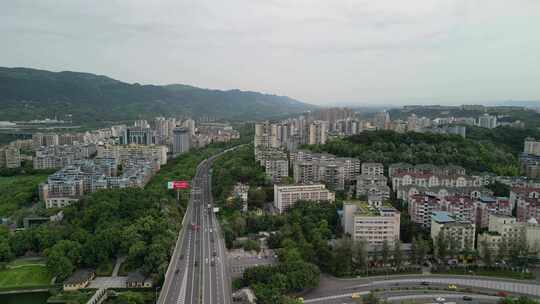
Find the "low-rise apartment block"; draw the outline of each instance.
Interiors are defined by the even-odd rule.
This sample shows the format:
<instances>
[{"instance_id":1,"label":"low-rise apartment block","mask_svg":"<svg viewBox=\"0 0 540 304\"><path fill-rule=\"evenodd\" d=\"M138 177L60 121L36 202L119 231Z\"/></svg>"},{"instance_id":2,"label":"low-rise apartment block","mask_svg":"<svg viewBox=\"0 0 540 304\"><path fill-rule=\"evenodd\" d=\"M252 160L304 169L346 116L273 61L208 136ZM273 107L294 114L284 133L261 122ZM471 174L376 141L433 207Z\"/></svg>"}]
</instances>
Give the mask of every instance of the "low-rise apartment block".
<instances>
[{"instance_id":1,"label":"low-rise apartment block","mask_svg":"<svg viewBox=\"0 0 540 304\"><path fill-rule=\"evenodd\" d=\"M350 235L353 241L365 240L369 245L374 246L381 245L386 241L389 245L393 246L394 242L400 239L400 214L396 209L389 205L377 206L371 205L364 201L346 201L343 206L342 221L342 225L345 232Z\"/></svg>"},{"instance_id":2,"label":"low-rise apartment block","mask_svg":"<svg viewBox=\"0 0 540 304\"><path fill-rule=\"evenodd\" d=\"M255 159L259 164L265 168L266 176L270 178L274 183L279 183L285 178L289 177L289 161L286 153L280 148L256 148L254 151L255 155Z\"/></svg>"},{"instance_id":3,"label":"low-rise apartment block","mask_svg":"<svg viewBox=\"0 0 540 304\"><path fill-rule=\"evenodd\" d=\"M160 163L158 159L138 158L132 158L121 162L114 158L97 158L94 160L79 160L75 161L53 174L49 176L47 181L39 185L39 194L40 198L45 204L46 208L61 208L78 201L83 195L97 191L101 189L111 189L133 187L143 187L148 183L150 179L160 168ZM117 175L120 163L122 167L121 175Z\"/></svg>"},{"instance_id":4,"label":"low-rise apartment block","mask_svg":"<svg viewBox=\"0 0 540 304\"><path fill-rule=\"evenodd\" d=\"M517 219L521 222L525 222L532 218L536 219L536 221L540 221L540 188L532 187L512 187L510 194L510 200L511 204L516 206L517 210Z\"/></svg>"},{"instance_id":5,"label":"low-rise apartment block","mask_svg":"<svg viewBox=\"0 0 540 304\"><path fill-rule=\"evenodd\" d=\"M335 155L327 153L315 153L305 150L298 150L291 154L291 160L293 167L293 174L295 182L305 184L323 182L329 187L336 190L343 190L345 186L352 183L360 172L360 161L354 158L336 157Z\"/></svg>"},{"instance_id":6,"label":"low-rise apartment block","mask_svg":"<svg viewBox=\"0 0 540 304\"><path fill-rule=\"evenodd\" d=\"M425 227L429 227L431 224L432 214L438 211L444 211L465 220L475 223L476 217L476 207L473 200L469 197L457 196L448 196L441 198L425 195L415 195L410 198L408 206L408 211L412 221Z\"/></svg>"},{"instance_id":7,"label":"low-rise apartment block","mask_svg":"<svg viewBox=\"0 0 540 304\"><path fill-rule=\"evenodd\" d=\"M322 201L335 202L335 194L332 192L326 189L326 186L322 184L302 185L274 185L274 206L280 214L292 207L299 201L311 201L315 202Z\"/></svg>"},{"instance_id":8,"label":"low-rise apartment block","mask_svg":"<svg viewBox=\"0 0 540 304\"><path fill-rule=\"evenodd\" d=\"M61 168L70 164L77 160L87 159L95 155L97 150L95 144L77 144L75 145L66 145L44 146L40 147L35 151L35 155L33 158L33 169L52 169Z\"/></svg>"},{"instance_id":9,"label":"low-rise apartment block","mask_svg":"<svg viewBox=\"0 0 540 304\"><path fill-rule=\"evenodd\" d=\"M382 163L378 163L366 162L361 164L361 173L364 175L384 175L384 166Z\"/></svg>"},{"instance_id":10,"label":"low-rise apartment block","mask_svg":"<svg viewBox=\"0 0 540 304\"><path fill-rule=\"evenodd\" d=\"M501 244L505 243L509 248L512 243L519 242L523 242L527 244L529 252L535 252L540 255L540 226L535 219L530 219L525 222L519 222L517 218L506 215L490 214L489 221L489 229L478 236L478 249L482 255L486 245L492 252L497 253Z\"/></svg>"},{"instance_id":11,"label":"low-rise apartment block","mask_svg":"<svg viewBox=\"0 0 540 304\"><path fill-rule=\"evenodd\" d=\"M387 184L388 180L386 176L384 176L384 166L380 163L362 163L361 168L361 174L356 177L356 197L363 200L367 199L368 203L372 204L379 205L390 197L390 188Z\"/></svg>"},{"instance_id":12,"label":"low-rise apartment block","mask_svg":"<svg viewBox=\"0 0 540 304\"><path fill-rule=\"evenodd\" d=\"M269 158L271 159L266 159L264 164L266 176L272 179L272 183L280 183L285 178L289 177L289 162L287 158Z\"/></svg>"},{"instance_id":13,"label":"low-rise apartment block","mask_svg":"<svg viewBox=\"0 0 540 304\"><path fill-rule=\"evenodd\" d=\"M436 240L442 235L448 245L452 243L457 244L457 248L460 250L467 248L474 248L475 240L475 225L471 221L462 219L458 216L445 211L437 211L432 214L431 219L431 232L430 234L433 241L436 245Z\"/></svg>"},{"instance_id":14,"label":"low-rise apartment block","mask_svg":"<svg viewBox=\"0 0 540 304\"><path fill-rule=\"evenodd\" d=\"M140 158L157 159L161 165L165 165L167 163L167 159L168 147L164 145L101 145L97 147L97 158L112 158L116 159L121 162L127 161L133 158Z\"/></svg>"},{"instance_id":15,"label":"low-rise apartment block","mask_svg":"<svg viewBox=\"0 0 540 304\"><path fill-rule=\"evenodd\" d=\"M493 192L487 188L478 186L474 187L447 187L443 186L433 187L411 185L407 186L403 186L399 187L396 192L396 197L405 201L405 202L409 202L410 198L415 195L427 195L435 197L440 198L447 196L467 196L475 199L479 198L483 196L492 196Z\"/></svg>"}]
</instances>

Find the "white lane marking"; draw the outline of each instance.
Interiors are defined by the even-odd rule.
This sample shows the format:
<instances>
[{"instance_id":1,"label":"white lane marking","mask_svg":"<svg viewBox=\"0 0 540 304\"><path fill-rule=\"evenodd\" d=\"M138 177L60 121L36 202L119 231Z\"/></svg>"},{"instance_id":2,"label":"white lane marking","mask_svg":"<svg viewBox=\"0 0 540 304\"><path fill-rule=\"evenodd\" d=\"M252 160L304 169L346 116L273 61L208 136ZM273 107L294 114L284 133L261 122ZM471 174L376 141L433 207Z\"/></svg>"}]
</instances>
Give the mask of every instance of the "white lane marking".
<instances>
[{"instance_id":1,"label":"white lane marking","mask_svg":"<svg viewBox=\"0 0 540 304\"><path fill-rule=\"evenodd\" d=\"M195 263L197 262L196 257L196 247L197 235L196 231L192 234L194 234L194 240L195 244L193 247L195 251L193 257L193 267L191 283L191 292L190 303L194 303L193 299L194 295L194 291L195 271ZM196 221L196 216L198 211L196 208L195 213L195 223Z\"/></svg>"},{"instance_id":2,"label":"white lane marking","mask_svg":"<svg viewBox=\"0 0 540 304\"><path fill-rule=\"evenodd\" d=\"M161 292L158 301L159 303L163 302L167 302L168 293L174 281L174 272L172 275L169 271L175 271L178 264L177 257L178 259L178 251L181 255L181 250L185 236L185 220L191 215L192 209L188 207L182 221L182 226L178 236L170 263L166 273L165 278L166 285L165 290L162 290L164 293L163 297L161 297ZM180 247L180 249L177 248Z\"/></svg>"},{"instance_id":3,"label":"white lane marking","mask_svg":"<svg viewBox=\"0 0 540 304\"><path fill-rule=\"evenodd\" d=\"M349 297L350 299L354 293L360 296L369 294L369 291L364 291L362 292L347 293L338 295L324 297L312 299L304 300L304 303L313 303L323 301L331 300L336 299Z\"/></svg>"},{"instance_id":4,"label":"white lane marking","mask_svg":"<svg viewBox=\"0 0 540 304\"><path fill-rule=\"evenodd\" d=\"M389 297L386 299L389 301L398 301L410 299L432 299L437 297L450 298L461 298L464 296L470 296L476 299L491 300L497 300L501 297L483 295L475 294L467 294L463 293L465 294L425 294L397 296Z\"/></svg>"}]
</instances>

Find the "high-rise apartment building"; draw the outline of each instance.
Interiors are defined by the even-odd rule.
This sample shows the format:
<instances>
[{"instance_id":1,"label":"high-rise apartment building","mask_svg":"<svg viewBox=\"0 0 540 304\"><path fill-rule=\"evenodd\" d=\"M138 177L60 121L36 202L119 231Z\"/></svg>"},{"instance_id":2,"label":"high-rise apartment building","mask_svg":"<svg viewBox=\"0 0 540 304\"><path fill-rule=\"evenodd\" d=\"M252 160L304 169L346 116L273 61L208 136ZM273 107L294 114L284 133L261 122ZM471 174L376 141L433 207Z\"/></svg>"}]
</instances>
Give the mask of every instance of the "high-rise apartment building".
<instances>
[{"instance_id":1,"label":"high-rise apartment building","mask_svg":"<svg viewBox=\"0 0 540 304\"><path fill-rule=\"evenodd\" d=\"M121 144L132 144L149 145L154 143L154 138L152 129L148 128L132 127L128 127L121 136L120 141Z\"/></svg>"},{"instance_id":2,"label":"high-rise apartment building","mask_svg":"<svg viewBox=\"0 0 540 304\"><path fill-rule=\"evenodd\" d=\"M492 129L497 127L497 117L486 113L486 114L481 115L478 119L478 125L479 127Z\"/></svg>"},{"instance_id":3,"label":"high-rise apartment building","mask_svg":"<svg viewBox=\"0 0 540 304\"><path fill-rule=\"evenodd\" d=\"M524 146L524 151L522 151L526 154L538 156L540 156L540 141L530 137L529 137L525 139Z\"/></svg>"},{"instance_id":4,"label":"high-rise apartment building","mask_svg":"<svg viewBox=\"0 0 540 304\"><path fill-rule=\"evenodd\" d=\"M34 149L36 149L42 146L51 146L58 145L59 143L59 138L58 134L54 133L33 133L32 136L33 145Z\"/></svg>"},{"instance_id":5,"label":"high-rise apartment building","mask_svg":"<svg viewBox=\"0 0 540 304\"><path fill-rule=\"evenodd\" d=\"M0 147L0 167L13 168L19 168L21 165L21 160L20 151L17 147L11 146L8 146L4 147Z\"/></svg>"},{"instance_id":6,"label":"high-rise apartment building","mask_svg":"<svg viewBox=\"0 0 540 304\"><path fill-rule=\"evenodd\" d=\"M175 128L173 131L173 151L172 151L174 155L185 153L189 151L190 149L191 136L188 128Z\"/></svg>"},{"instance_id":7,"label":"high-rise apartment building","mask_svg":"<svg viewBox=\"0 0 540 304\"><path fill-rule=\"evenodd\" d=\"M313 121L309 126L309 137L308 144L312 145L319 144L325 144L327 140L328 124L328 122L324 121Z\"/></svg>"}]
</instances>

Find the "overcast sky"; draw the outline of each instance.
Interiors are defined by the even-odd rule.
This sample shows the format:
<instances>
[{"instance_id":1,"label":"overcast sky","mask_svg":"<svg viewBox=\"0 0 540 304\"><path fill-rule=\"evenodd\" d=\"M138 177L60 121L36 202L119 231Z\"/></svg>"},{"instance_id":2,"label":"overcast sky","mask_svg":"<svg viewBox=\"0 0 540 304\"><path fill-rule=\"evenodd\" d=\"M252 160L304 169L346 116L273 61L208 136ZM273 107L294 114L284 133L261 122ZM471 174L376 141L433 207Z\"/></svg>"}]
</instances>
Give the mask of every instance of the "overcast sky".
<instances>
[{"instance_id":1,"label":"overcast sky","mask_svg":"<svg viewBox=\"0 0 540 304\"><path fill-rule=\"evenodd\" d=\"M434 103L449 103L456 104L497 100L540 100L540 0L304 0L206 0L134 1L17 0L3 2L0 8L0 66L20 66L46 69L55 71L70 70L103 74L123 81L158 84L183 83L207 88L252 90L285 95L315 104Z\"/></svg>"}]
</instances>

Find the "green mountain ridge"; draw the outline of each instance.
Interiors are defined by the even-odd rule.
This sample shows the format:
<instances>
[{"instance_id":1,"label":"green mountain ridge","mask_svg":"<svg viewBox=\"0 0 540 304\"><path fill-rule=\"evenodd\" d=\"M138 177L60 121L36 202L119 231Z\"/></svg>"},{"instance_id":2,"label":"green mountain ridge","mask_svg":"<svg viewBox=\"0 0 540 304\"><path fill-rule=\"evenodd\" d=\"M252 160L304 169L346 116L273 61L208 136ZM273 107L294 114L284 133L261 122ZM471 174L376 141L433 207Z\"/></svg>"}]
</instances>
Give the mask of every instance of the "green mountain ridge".
<instances>
[{"instance_id":1,"label":"green mountain ridge","mask_svg":"<svg viewBox=\"0 0 540 304\"><path fill-rule=\"evenodd\" d=\"M196 117L205 116L227 119L246 119L269 118L304 112L316 107L288 97L241 90L221 90L205 89L183 84L173 84L161 86L153 85L130 84L101 75L68 71L56 72L25 68L0 68L0 120L23 120L57 116L62 117L66 114L72 114L74 122L83 122L129 120L139 118L148 118L158 115L187 115Z\"/></svg>"}]
</instances>

